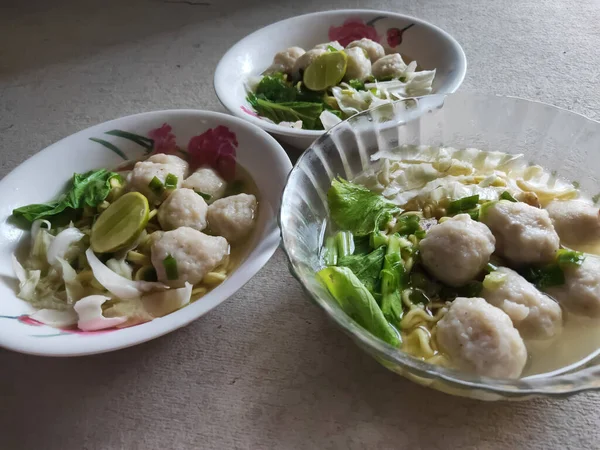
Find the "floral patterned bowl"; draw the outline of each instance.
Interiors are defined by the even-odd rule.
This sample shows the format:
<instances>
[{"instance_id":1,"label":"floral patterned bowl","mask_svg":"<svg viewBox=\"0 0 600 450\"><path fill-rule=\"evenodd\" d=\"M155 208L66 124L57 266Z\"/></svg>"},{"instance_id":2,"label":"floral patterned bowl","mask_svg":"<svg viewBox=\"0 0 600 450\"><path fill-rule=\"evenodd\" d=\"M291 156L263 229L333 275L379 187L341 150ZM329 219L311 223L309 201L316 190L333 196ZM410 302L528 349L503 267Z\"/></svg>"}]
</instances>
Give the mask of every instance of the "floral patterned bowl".
<instances>
[{"instance_id":1,"label":"floral patterned bowl","mask_svg":"<svg viewBox=\"0 0 600 450\"><path fill-rule=\"evenodd\" d=\"M440 28L419 19L397 13L369 10L333 10L294 17L267 26L249 35L237 43L223 56L216 69L214 80L215 91L222 104L233 114L259 126L284 141L299 148L306 148L317 138L322 135L323 131L293 129L275 124L258 117L247 102L247 81L250 76L259 75L271 64L274 54L293 45L308 49L320 43L336 40L343 45L362 38L367 38L380 42L388 52L398 52L416 60L423 69L437 69L432 93L453 93L459 88L465 76L467 64L465 54L456 40Z\"/></svg>"},{"instance_id":2,"label":"floral patterned bowl","mask_svg":"<svg viewBox=\"0 0 600 450\"><path fill-rule=\"evenodd\" d=\"M280 203L280 197L288 174L292 167L289 159L282 147L267 133L244 121L221 113L191 110L172 110L151 112L120 118L83 130L52 145L28 160L0 181L0 193L3 199L0 211L0 346L20 352L48 356L73 356L105 352L127 347L158 337L188 324L214 308L236 292L267 262L279 245L280 236L276 218ZM141 158L153 151L168 152L177 145L189 153L215 158L217 163L226 165L231 154L236 155L238 163L248 171L258 188L259 207L255 231L245 258L225 281L200 299L169 315L129 328L84 332L73 329L59 329L44 325L30 317L34 310L30 305L16 297L17 280L12 269L11 255L20 249L28 232L17 226L10 218L13 209L19 206L49 200L62 191L66 182L74 172L80 173L102 167L116 167L128 160ZM212 149L209 153L200 151L203 147Z\"/></svg>"}]
</instances>

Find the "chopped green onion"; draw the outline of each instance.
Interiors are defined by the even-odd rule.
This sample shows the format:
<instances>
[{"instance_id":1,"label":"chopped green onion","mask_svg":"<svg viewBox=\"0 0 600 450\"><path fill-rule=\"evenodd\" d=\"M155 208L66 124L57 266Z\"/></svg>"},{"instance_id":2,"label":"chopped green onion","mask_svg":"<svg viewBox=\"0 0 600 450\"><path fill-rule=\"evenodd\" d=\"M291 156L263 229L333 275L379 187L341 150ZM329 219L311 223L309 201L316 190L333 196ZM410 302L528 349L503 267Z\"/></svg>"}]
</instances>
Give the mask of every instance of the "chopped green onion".
<instances>
[{"instance_id":1,"label":"chopped green onion","mask_svg":"<svg viewBox=\"0 0 600 450\"><path fill-rule=\"evenodd\" d=\"M447 209L448 214L454 215L471 210L476 207L479 201L479 195L474 195L472 196L466 197L450 202L450 203Z\"/></svg>"},{"instance_id":2,"label":"chopped green onion","mask_svg":"<svg viewBox=\"0 0 600 450\"><path fill-rule=\"evenodd\" d=\"M338 49L330 45L328 45L327 48L328 51L331 52L337 52L338 50Z\"/></svg>"},{"instance_id":3,"label":"chopped green onion","mask_svg":"<svg viewBox=\"0 0 600 450\"><path fill-rule=\"evenodd\" d=\"M178 279L178 271L177 262L176 260L173 256L169 255L163 260L163 265L165 269L166 275L168 280L174 280Z\"/></svg>"},{"instance_id":4,"label":"chopped green onion","mask_svg":"<svg viewBox=\"0 0 600 450\"><path fill-rule=\"evenodd\" d=\"M518 200L510 193L511 192L505 191L501 193L499 198L502 200L506 200L512 202L518 202Z\"/></svg>"},{"instance_id":5,"label":"chopped green onion","mask_svg":"<svg viewBox=\"0 0 600 450\"><path fill-rule=\"evenodd\" d=\"M156 176L154 177L153 177L148 186L154 193L159 194L164 190L164 185L160 179L159 180Z\"/></svg>"},{"instance_id":6,"label":"chopped green onion","mask_svg":"<svg viewBox=\"0 0 600 450\"><path fill-rule=\"evenodd\" d=\"M336 240L334 236L330 236L326 238L324 250L324 261L327 266L333 266L337 264L338 257L338 253L336 244Z\"/></svg>"},{"instance_id":7,"label":"chopped green onion","mask_svg":"<svg viewBox=\"0 0 600 450\"><path fill-rule=\"evenodd\" d=\"M497 270L498 268L497 266L491 263L487 263L485 268L483 269L487 272L490 273Z\"/></svg>"},{"instance_id":8,"label":"chopped green onion","mask_svg":"<svg viewBox=\"0 0 600 450\"><path fill-rule=\"evenodd\" d=\"M365 90L365 86L364 83L357 79L353 79L348 82L348 83L352 88L358 91L363 90Z\"/></svg>"},{"instance_id":9,"label":"chopped green onion","mask_svg":"<svg viewBox=\"0 0 600 450\"><path fill-rule=\"evenodd\" d=\"M170 173L166 176L164 185L166 189L175 189L177 188L178 178L177 176L171 173Z\"/></svg>"},{"instance_id":10,"label":"chopped green onion","mask_svg":"<svg viewBox=\"0 0 600 450\"><path fill-rule=\"evenodd\" d=\"M212 199L212 195L197 191L196 192L197 194L201 196L204 200L208 202L209 201Z\"/></svg>"},{"instance_id":11,"label":"chopped green onion","mask_svg":"<svg viewBox=\"0 0 600 450\"><path fill-rule=\"evenodd\" d=\"M470 216L472 220L478 221L479 219L479 212L480 214L479 208L474 208L476 209L473 209L465 212Z\"/></svg>"},{"instance_id":12,"label":"chopped green onion","mask_svg":"<svg viewBox=\"0 0 600 450\"><path fill-rule=\"evenodd\" d=\"M506 281L507 275L503 273L495 271L490 273L484 278L483 283L483 287L489 290L494 290L499 288Z\"/></svg>"},{"instance_id":13,"label":"chopped green onion","mask_svg":"<svg viewBox=\"0 0 600 450\"><path fill-rule=\"evenodd\" d=\"M578 252L565 249L561 249L557 251L556 261L559 267L564 268L568 266L580 266L585 259L584 253Z\"/></svg>"},{"instance_id":14,"label":"chopped green onion","mask_svg":"<svg viewBox=\"0 0 600 450\"><path fill-rule=\"evenodd\" d=\"M339 231L335 238L337 246L338 255L339 259L354 253L354 242L352 233L349 231Z\"/></svg>"}]
</instances>

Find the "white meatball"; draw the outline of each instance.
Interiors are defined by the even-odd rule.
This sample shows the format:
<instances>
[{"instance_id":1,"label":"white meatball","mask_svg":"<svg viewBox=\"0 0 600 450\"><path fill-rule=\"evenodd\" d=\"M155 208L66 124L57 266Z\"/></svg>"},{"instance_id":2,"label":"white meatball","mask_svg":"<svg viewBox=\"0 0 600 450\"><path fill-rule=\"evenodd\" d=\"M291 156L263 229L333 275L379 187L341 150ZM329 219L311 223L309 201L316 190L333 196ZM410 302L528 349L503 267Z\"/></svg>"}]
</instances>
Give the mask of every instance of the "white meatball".
<instances>
[{"instance_id":1,"label":"white meatball","mask_svg":"<svg viewBox=\"0 0 600 450\"><path fill-rule=\"evenodd\" d=\"M385 56L385 51L382 45L372 40L366 38L362 38L362 39L354 41L348 44L347 48L352 48L356 47L361 48L366 51L371 62L374 63L381 58Z\"/></svg>"},{"instance_id":2,"label":"white meatball","mask_svg":"<svg viewBox=\"0 0 600 450\"><path fill-rule=\"evenodd\" d=\"M297 59L302 56L305 52L302 48L298 47L291 47L276 54L271 65L264 73L271 73L280 72L290 74L292 73L292 70Z\"/></svg>"},{"instance_id":3,"label":"white meatball","mask_svg":"<svg viewBox=\"0 0 600 450\"><path fill-rule=\"evenodd\" d=\"M183 188L176 190L163 202L158 211L158 220L162 228L166 230L172 230L184 226L193 228L201 232L207 225L207 214L208 206L205 200L194 191L190 189Z\"/></svg>"},{"instance_id":4,"label":"white meatball","mask_svg":"<svg viewBox=\"0 0 600 450\"><path fill-rule=\"evenodd\" d=\"M366 80L371 74L371 62L362 48L356 47L352 48L346 49L347 59L347 67L344 80L349 81L355 79L362 81Z\"/></svg>"},{"instance_id":5,"label":"white meatball","mask_svg":"<svg viewBox=\"0 0 600 450\"><path fill-rule=\"evenodd\" d=\"M517 265L546 263L552 261L559 246L559 238L553 226L547 211L533 207L522 202L514 202L502 200L486 209L480 220L490 228L496 239L496 249L499 254L513 264Z\"/></svg>"},{"instance_id":6,"label":"white meatball","mask_svg":"<svg viewBox=\"0 0 600 450\"><path fill-rule=\"evenodd\" d=\"M432 227L427 233L426 237L420 242L420 252L423 265L431 274L444 283L451 286L462 286L475 278L487 264L491 255L494 251L495 240L489 229L484 225L471 219L468 214L460 214Z\"/></svg>"},{"instance_id":7,"label":"white meatball","mask_svg":"<svg viewBox=\"0 0 600 450\"><path fill-rule=\"evenodd\" d=\"M337 41L331 41L331 42L319 44L314 47L314 49L320 49L329 50L329 47L332 47L339 51L344 50L344 47Z\"/></svg>"},{"instance_id":8,"label":"white meatball","mask_svg":"<svg viewBox=\"0 0 600 450\"><path fill-rule=\"evenodd\" d=\"M210 198L206 201L211 202L223 197L227 188L227 184L223 178L212 168L203 167L197 170L182 183L182 187L194 190L194 191L208 195Z\"/></svg>"},{"instance_id":9,"label":"white meatball","mask_svg":"<svg viewBox=\"0 0 600 450\"><path fill-rule=\"evenodd\" d=\"M257 203L255 196L246 194L239 194L218 200L209 206L208 211L208 219L211 230L218 235L223 236L230 242L236 242L248 235L254 226L255 214Z\"/></svg>"},{"instance_id":10,"label":"white meatball","mask_svg":"<svg viewBox=\"0 0 600 450\"><path fill-rule=\"evenodd\" d=\"M388 78L388 77L397 78L401 76L405 73L407 66L404 62L400 54L396 53L394 54L387 55L379 59L373 64L372 69L373 76L377 79Z\"/></svg>"},{"instance_id":11,"label":"white meatball","mask_svg":"<svg viewBox=\"0 0 600 450\"><path fill-rule=\"evenodd\" d=\"M563 285L545 289L552 296L569 312L578 315L596 318L600 318L600 258L593 256L587 254L581 266L566 266L562 268L565 276L565 284Z\"/></svg>"},{"instance_id":12,"label":"white meatball","mask_svg":"<svg viewBox=\"0 0 600 450\"><path fill-rule=\"evenodd\" d=\"M300 71L304 70L311 64L320 56L328 52L324 49L312 49L305 53L300 57L296 61L294 65L292 70L292 74L294 78L300 78Z\"/></svg>"},{"instance_id":13,"label":"white meatball","mask_svg":"<svg viewBox=\"0 0 600 450\"><path fill-rule=\"evenodd\" d=\"M174 174L177 178L177 187L180 187L183 180L187 175L188 169L188 163L175 155L157 154L152 156L147 160L136 163L133 169L129 174L127 180L127 186L129 191L136 191L141 193L147 197L151 203L157 204L164 200L168 195L169 191L164 191L160 193L154 192L149 186L151 181L156 176L163 184L168 174Z\"/></svg>"},{"instance_id":14,"label":"white meatball","mask_svg":"<svg viewBox=\"0 0 600 450\"><path fill-rule=\"evenodd\" d=\"M569 201L553 201L546 207L556 231L561 239L567 243L582 243L600 239L600 219L599 208L588 202L581 200L573 200Z\"/></svg>"},{"instance_id":15,"label":"white meatball","mask_svg":"<svg viewBox=\"0 0 600 450\"><path fill-rule=\"evenodd\" d=\"M559 334L562 329L562 312L560 306L552 299L538 290L530 283L516 272L508 268L501 267L488 276L484 282L484 286L481 295L488 302L504 311L510 318L523 338L541 339L550 338ZM488 279L495 279L494 283L488 282Z\"/></svg>"},{"instance_id":16,"label":"white meatball","mask_svg":"<svg viewBox=\"0 0 600 450\"><path fill-rule=\"evenodd\" d=\"M181 227L175 230L166 232L152 244L151 257L152 263L157 273L158 280L172 287L179 287L184 285L186 281L194 285L202 281L205 275L221 264L229 252L229 245L226 239L222 237L209 236L190 227ZM171 255L176 260L178 277L175 281L168 279L164 265L164 259Z\"/></svg>"},{"instance_id":17,"label":"white meatball","mask_svg":"<svg viewBox=\"0 0 600 450\"><path fill-rule=\"evenodd\" d=\"M459 297L453 301L448 311L437 325L437 342L441 349L458 369L474 374L499 378L518 378L522 372L527 358L527 351L519 332L515 329L508 315L498 308L494 307L481 298L469 298Z\"/></svg>"}]
</instances>

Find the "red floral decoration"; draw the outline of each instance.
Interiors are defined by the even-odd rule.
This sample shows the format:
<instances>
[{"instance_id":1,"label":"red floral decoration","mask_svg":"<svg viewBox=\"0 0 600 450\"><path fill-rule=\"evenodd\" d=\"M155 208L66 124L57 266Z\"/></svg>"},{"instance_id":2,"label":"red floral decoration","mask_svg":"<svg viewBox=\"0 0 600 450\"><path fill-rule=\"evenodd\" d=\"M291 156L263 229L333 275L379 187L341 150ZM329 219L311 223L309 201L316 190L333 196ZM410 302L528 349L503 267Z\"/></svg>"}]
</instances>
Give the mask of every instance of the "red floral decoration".
<instances>
[{"instance_id":1,"label":"red floral decoration","mask_svg":"<svg viewBox=\"0 0 600 450\"><path fill-rule=\"evenodd\" d=\"M175 136L172 132L172 127L165 122L161 127L151 130L148 134L150 138L154 140L153 153L162 153L171 154L177 152L176 140Z\"/></svg>"},{"instance_id":2,"label":"red floral decoration","mask_svg":"<svg viewBox=\"0 0 600 450\"><path fill-rule=\"evenodd\" d=\"M380 39L375 28L367 24L360 19L352 18L347 20L339 27L331 26L329 30L329 39L332 41L338 41L341 45L345 47L352 42L364 38L370 39L379 43Z\"/></svg>"},{"instance_id":3,"label":"red floral decoration","mask_svg":"<svg viewBox=\"0 0 600 450\"><path fill-rule=\"evenodd\" d=\"M225 126L218 126L192 138L188 144L189 162L192 170L202 166L208 166L212 167L220 173L226 181L232 181L235 179L236 157L236 150L238 143L236 135Z\"/></svg>"},{"instance_id":4,"label":"red floral decoration","mask_svg":"<svg viewBox=\"0 0 600 450\"><path fill-rule=\"evenodd\" d=\"M400 46L402 42L403 37L403 33L410 28L414 26L414 23L401 29L397 28L391 28L387 30L387 41L389 46L393 48Z\"/></svg>"}]
</instances>

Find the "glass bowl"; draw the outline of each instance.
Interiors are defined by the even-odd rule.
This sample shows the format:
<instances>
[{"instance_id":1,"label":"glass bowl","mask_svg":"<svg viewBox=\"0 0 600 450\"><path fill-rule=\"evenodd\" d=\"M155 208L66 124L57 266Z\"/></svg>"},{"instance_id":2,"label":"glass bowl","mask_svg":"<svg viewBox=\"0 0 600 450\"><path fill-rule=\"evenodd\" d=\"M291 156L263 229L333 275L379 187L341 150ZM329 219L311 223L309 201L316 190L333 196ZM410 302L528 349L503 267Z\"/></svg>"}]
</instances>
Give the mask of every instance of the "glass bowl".
<instances>
[{"instance_id":1,"label":"glass bowl","mask_svg":"<svg viewBox=\"0 0 600 450\"><path fill-rule=\"evenodd\" d=\"M547 376L528 377L517 380L503 380L471 375L421 361L376 338L348 317L314 275L323 266L319 253L329 215L326 200L326 194L332 179L338 175L350 180L371 165L370 156L379 150L391 149L404 144L443 146L459 148L474 147L482 150L523 153L531 163L537 163L569 180L578 181L582 189L593 195L600 191L600 124L583 116L545 104L516 98L487 95L454 94L449 96L437 95L399 101L358 114L335 127L314 142L300 158L291 173L284 191L280 216L283 246L289 260L290 269L308 294L355 343L387 368L418 383L450 394L486 400L523 399L535 396L560 396L600 388L600 357L593 353L584 361Z\"/></svg>"}]
</instances>

